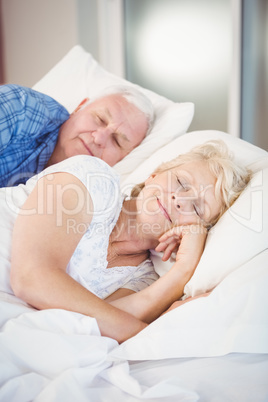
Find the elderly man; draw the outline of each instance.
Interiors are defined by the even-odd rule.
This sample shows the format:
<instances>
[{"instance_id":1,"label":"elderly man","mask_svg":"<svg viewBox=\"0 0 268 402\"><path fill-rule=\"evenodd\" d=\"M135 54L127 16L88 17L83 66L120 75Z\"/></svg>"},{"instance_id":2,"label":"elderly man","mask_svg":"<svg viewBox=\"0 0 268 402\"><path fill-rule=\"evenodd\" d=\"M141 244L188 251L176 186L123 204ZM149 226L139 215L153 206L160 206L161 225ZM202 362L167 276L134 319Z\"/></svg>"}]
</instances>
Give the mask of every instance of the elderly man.
<instances>
[{"instance_id":1,"label":"elderly man","mask_svg":"<svg viewBox=\"0 0 268 402\"><path fill-rule=\"evenodd\" d=\"M24 183L27 179L50 165L57 163L72 156L81 154L94 156L102 159L111 166L113 166L139 145L149 131L154 118L153 108L149 99L135 89L122 87L115 87L101 94L95 100L84 99L70 116L64 107L50 97L28 88L15 85L2 85L0 89L0 186L5 187Z\"/></svg>"}]
</instances>

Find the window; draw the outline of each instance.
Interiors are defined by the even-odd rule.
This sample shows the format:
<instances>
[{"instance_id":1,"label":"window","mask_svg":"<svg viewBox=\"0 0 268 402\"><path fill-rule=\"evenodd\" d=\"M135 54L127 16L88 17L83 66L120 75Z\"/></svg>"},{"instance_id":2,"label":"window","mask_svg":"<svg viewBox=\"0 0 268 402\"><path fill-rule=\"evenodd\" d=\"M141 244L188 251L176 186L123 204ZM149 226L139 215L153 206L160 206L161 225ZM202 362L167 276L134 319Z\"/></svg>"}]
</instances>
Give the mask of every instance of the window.
<instances>
[{"instance_id":1,"label":"window","mask_svg":"<svg viewBox=\"0 0 268 402\"><path fill-rule=\"evenodd\" d=\"M228 107L232 54L232 27L231 0L153 0L124 0L125 26L125 36L126 78L131 81L153 90L177 102L183 102L190 101L195 103L195 114L190 130L213 129L228 131Z\"/></svg>"}]
</instances>

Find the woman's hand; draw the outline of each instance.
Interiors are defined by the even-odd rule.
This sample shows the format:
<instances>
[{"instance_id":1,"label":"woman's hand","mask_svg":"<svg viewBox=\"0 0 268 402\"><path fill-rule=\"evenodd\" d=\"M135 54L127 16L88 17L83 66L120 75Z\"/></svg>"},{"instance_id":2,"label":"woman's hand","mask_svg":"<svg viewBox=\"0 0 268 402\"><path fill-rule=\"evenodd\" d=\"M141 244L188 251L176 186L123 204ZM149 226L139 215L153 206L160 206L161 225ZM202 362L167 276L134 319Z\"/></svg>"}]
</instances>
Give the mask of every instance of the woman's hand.
<instances>
[{"instance_id":1,"label":"woman's hand","mask_svg":"<svg viewBox=\"0 0 268 402\"><path fill-rule=\"evenodd\" d=\"M159 238L159 244L155 250L159 252L163 252L162 260L167 261L171 256L173 252L176 252L176 261L183 259L181 258L188 260L189 259L193 260L197 266L197 264L203 252L207 235L207 230L203 225L194 224L196 225L181 226L177 226L171 229L164 234Z\"/></svg>"},{"instance_id":2,"label":"woman's hand","mask_svg":"<svg viewBox=\"0 0 268 402\"><path fill-rule=\"evenodd\" d=\"M185 285L191 278L202 254L207 236L207 231L202 225L190 225L188 226L182 226L173 228L160 237L160 243L155 250L160 251L164 251L164 255L163 259L168 259L173 251L177 250L176 261L170 270L151 285L144 289L134 294L112 301L111 304L133 315L144 322L149 323L158 318L161 314L172 306L172 308L184 303L184 301L175 302L183 296Z\"/></svg>"},{"instance_id":3,"label":"woman's hand","mask_svg":"<svg viewBox=\"0 0 268 402\"><path fill-rule=\"evenodd\" d=\"M160 237L160 243L155 250L160 251L164 251L164 255L163 259L168 259L173 251L177 249L176 261L170 270L151 285L137 293L126 296L111 302L111 304L133 315L143 321L147 323L151 322L161 315L164 311L168 311L186 302L187 301L178 301L183 295L185 285L191 278L197 266L203 251L207 235L207 230L200 225L185 226L175 227Z\"/></svg>"}]
</instances>

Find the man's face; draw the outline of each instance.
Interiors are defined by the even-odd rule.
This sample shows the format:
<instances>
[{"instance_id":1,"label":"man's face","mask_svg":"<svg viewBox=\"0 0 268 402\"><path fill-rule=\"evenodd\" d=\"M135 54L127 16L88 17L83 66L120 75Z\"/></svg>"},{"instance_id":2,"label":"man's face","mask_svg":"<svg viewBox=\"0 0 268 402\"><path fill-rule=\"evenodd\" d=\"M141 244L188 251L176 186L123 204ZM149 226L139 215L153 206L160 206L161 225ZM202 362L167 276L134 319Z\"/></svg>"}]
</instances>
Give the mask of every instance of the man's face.
<instances>
[{"instance_id":1,"label":"man's face","mask_svg":"<svg viewBox=\"0 0 268 402\"><path fill-rule=\"evenodd\" d=\"M147 120L144 114L137 108L120 95L114 94L96 100L82 108L79 107L60 128L58 141L55 150L57 149L57 162L75 155L89 155L97 157L103 160L112 167L134 149L144 139L148 126Z\"/></svg>"}]
</instances>

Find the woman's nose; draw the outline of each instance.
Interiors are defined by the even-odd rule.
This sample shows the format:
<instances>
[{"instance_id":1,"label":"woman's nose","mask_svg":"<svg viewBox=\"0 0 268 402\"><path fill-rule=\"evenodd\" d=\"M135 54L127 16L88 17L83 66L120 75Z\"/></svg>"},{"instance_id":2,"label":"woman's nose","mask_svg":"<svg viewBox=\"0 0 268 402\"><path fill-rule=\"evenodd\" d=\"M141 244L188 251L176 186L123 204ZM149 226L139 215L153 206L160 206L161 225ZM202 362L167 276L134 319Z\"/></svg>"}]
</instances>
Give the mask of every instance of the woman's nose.
<instances>
[{"instance_id":1,"label":"woman's nose","mask_svg":"<svg viewBox=\"0 0 268 402\"><path fill-rule=\"evenodd\" d=\"M172 193L172 200L174 204L175 208L181 212L188 212L193 210L193 195L189 193L190 194L183 193L183 195L181 194Z\"/></svg>"}]
</instances>

